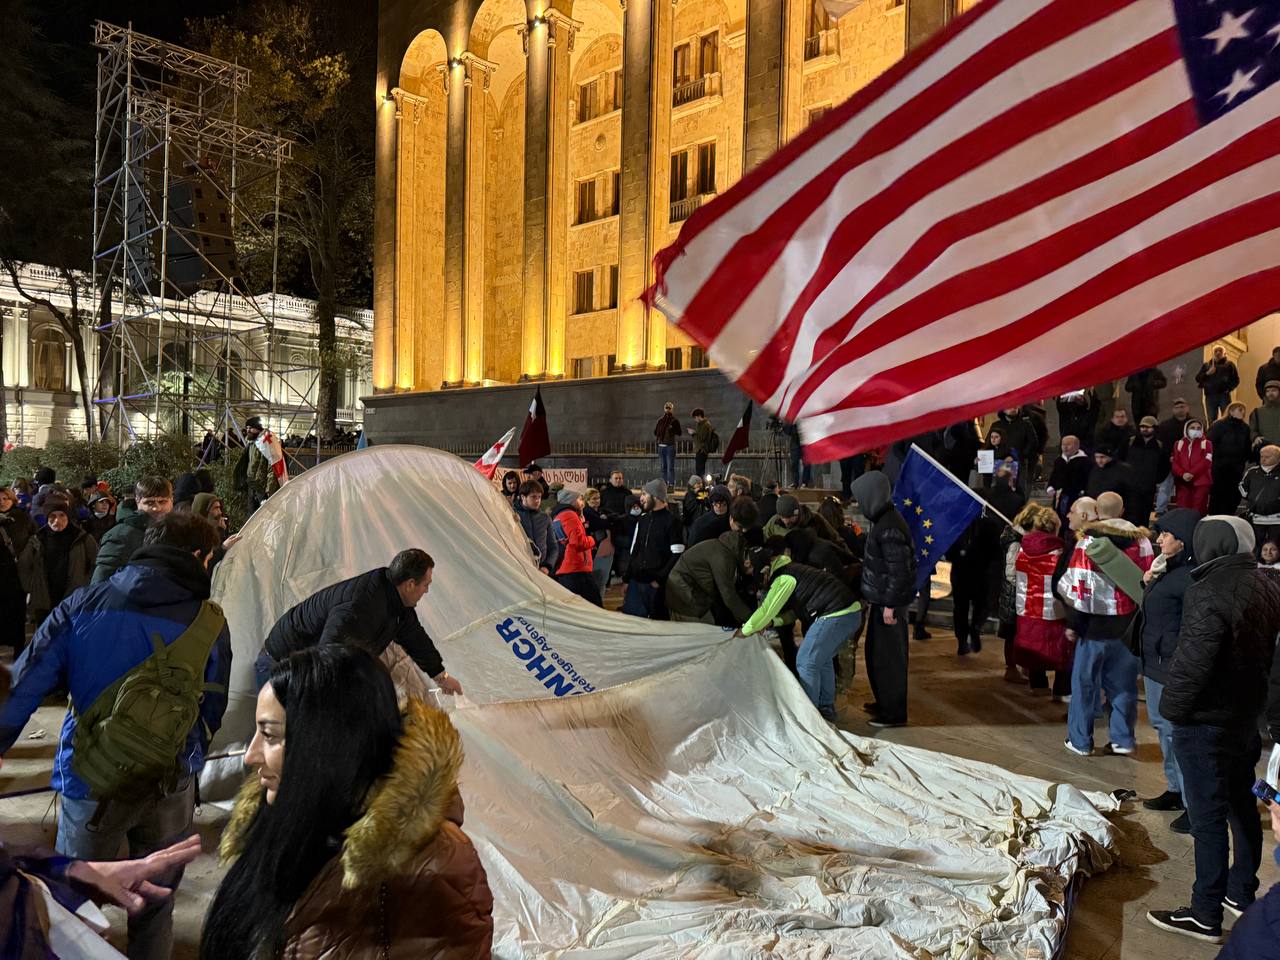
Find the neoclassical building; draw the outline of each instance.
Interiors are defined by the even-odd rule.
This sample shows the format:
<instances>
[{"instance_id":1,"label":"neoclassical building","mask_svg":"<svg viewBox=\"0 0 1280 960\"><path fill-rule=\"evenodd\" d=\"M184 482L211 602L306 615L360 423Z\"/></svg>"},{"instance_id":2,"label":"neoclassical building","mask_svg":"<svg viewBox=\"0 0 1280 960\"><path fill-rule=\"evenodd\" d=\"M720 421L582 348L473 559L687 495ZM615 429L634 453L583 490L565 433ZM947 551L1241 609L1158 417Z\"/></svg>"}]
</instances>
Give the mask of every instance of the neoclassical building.
<instances>
[{"instance_id":1,"label":"neoclassical building","mask_svg":"<svg viewBox=\"0 0 1280 960\"><path fill-rule=\"evenodd\" d=\"M844 0L694 0L381 0L378 76L373 387L384 394L706 367L704 351L638 299L650 280L652 256L676 238L682 222L828 109L861 88L974 0L867 0L836 19L829 12L854 5Z\"/></svg>"}]
</instances>

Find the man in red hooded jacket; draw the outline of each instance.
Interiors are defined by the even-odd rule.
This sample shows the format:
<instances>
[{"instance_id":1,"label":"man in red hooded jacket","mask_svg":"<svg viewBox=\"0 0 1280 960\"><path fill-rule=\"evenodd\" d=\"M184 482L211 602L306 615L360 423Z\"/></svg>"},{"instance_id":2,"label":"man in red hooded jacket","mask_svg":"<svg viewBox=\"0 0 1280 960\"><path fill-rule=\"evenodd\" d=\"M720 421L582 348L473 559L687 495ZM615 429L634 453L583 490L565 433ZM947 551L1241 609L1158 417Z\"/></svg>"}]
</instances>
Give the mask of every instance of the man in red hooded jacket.
<instances>
[{"instance_id":1,"label":"man in red hooded jacket","mask_svg":"<svg viewBox=\"0 0 1280 960\"><path fill-rule=\"evenodd\" d=\"M561 560L556 571L556 578L565 588L598 606L603 606L602 599L592 575L595 540L586 531L582 518L584 499L582 493L566 488L559 491L557 507L552 514L553 533L561 550Z\"/></svg>"}]
</instances>

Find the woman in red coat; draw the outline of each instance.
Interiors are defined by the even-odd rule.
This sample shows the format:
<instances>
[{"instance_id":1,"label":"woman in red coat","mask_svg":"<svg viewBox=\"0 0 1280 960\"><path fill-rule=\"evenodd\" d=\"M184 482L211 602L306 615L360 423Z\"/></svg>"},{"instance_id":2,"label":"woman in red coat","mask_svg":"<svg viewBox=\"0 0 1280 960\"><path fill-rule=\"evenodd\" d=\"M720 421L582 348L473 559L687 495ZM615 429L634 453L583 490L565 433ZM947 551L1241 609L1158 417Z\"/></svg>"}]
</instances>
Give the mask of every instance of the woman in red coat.
<instances>
[{"instance_id":1,"label":"woman in red coat","mask_svg":"<svg viewBox=\"0 0 1280 960\"><path fill-rule=\"evenodd\" d=\"M565 488L558 494L558 504L552 515L553 530L562 553L556 572L556 580L567 589L598 606L603 606L599 590L592 575L595 539L587 533L582 517L584 499L581 493Z\"/></svg>"},{"instance_id":2,"label":"woman in red coat","mask_svg":"<svg viewBox=\"0 0 1280 960\"><path fill-rule=\"evenodd\" d=\"M1065 543L1059 535L1060 521L1054 509L1031 503L1015 519L1025 529L1015 561L1016 581L1017 625L1012 654L1013 663L1025 668L1031 676L1033 688L1047 684L1047 671L1055 671L1052 692L1055 703L1070 695L1074 645L1066 636L1065 611L1053 592L1053 577L1065 550Z\"/></svg>"},{"instance_id":3,"label":"woman in red coat","mask_svg":"<svg viewBox=\"0 0 1280 960\"><path fill-rule=\"evenodd\" d=\"M1184 438L1176 443L1173 452L1171 470L1175 484L1175 506L1196 510L1202 515L1206 514L1213 481L1212 472L1212 443L1204 437L1204 426L1201 420L1190 417L1184 427Z\"/></svg>"}]
</instances>

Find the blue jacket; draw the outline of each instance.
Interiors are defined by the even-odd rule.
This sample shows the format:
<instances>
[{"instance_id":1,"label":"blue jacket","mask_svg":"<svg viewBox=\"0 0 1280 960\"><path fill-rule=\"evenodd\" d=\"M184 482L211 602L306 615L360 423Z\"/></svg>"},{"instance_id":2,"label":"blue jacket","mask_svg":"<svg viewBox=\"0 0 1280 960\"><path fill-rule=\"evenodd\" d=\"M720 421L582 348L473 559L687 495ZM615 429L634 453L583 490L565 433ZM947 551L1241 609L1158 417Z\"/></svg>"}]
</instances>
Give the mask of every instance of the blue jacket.
<instances>
[{"instance_id":1,"label":"blue jacket","mask_svg":"<svg viewBox=\"0 0 1280 960\"><path fill-rule=\"evenodd\" d=\"M1242 917L1235 921L1229 940L1218 955L1217 960L1280 960L1280 884L1277 884L1247 909ZM1276 860L1280 863L1280 851Z\"/></svg>"},{"instance_id":2,"label":"blue jacket","mask_svg":"<svg viewBox=\"0 0 1280 960\"><path fill-rule=\"evenodd\" d=\"M31 644L13 666L13 686L10 699L0 710L0 756L10 749L43 699L62 685L70 691L72 706L63 723L50 785L69 799L90 799L88 787L72 772L71 761L76 723L75 712L89 709L102 691L152 654L152 633L170 645L191 624L211 589L208 574L192 554L171 546L151 545L137 550L129 564L107 580L81 589L59 604L38 630ZM227 702L226 693L232 657L229 632L225 627L213 647L205 670L205 681L223 689L204 693L200 706L201 721L192 729L179 759L184 769L195 775L202 769L209 738L220 726Z\"/></svg>"}]
</instances>

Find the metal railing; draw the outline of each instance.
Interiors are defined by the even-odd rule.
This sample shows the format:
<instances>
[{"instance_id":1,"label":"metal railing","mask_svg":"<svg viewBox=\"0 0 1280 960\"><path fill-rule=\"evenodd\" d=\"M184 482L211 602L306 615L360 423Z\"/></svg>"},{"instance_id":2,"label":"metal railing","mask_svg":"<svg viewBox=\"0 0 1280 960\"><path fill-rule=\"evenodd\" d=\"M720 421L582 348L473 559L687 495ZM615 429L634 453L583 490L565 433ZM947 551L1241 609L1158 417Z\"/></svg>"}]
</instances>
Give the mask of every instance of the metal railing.
<instances>
[{"instance_id":1,"label":"metal railing","mask_svg":"<svg viewBox=\"0 0 1280 960\"><path fill-rule=\"evenodd\" d=\"M838 40L838 31L834 28L821 31L815 35L806 38L804 46L804 60L808 61L827 56L834 56L838 54L839 47Z\"/></svg>"},{"instance_id":2,"label":"metal railing","mask_svg":"<svg viewBox=\"0 0 1280 960\"><path fill-rule=\"evenodd\" d=\"M703 199L702 195L695 195L684 199L673 201L670 206L670 212L669 223L675 223L682 222L687 219L701 206Z\"/></svg>"},{"instance_id":3,"label":"metal railing","mask_svg":"<svg viewBox=\"0 0 1280 960\"><path fill-rule=\"evenodd\" d=\"M679 107L706 97L720 94L720 75L717 71L677 85L673 88L673 107Z\"/></svg>"}]
</instances>

